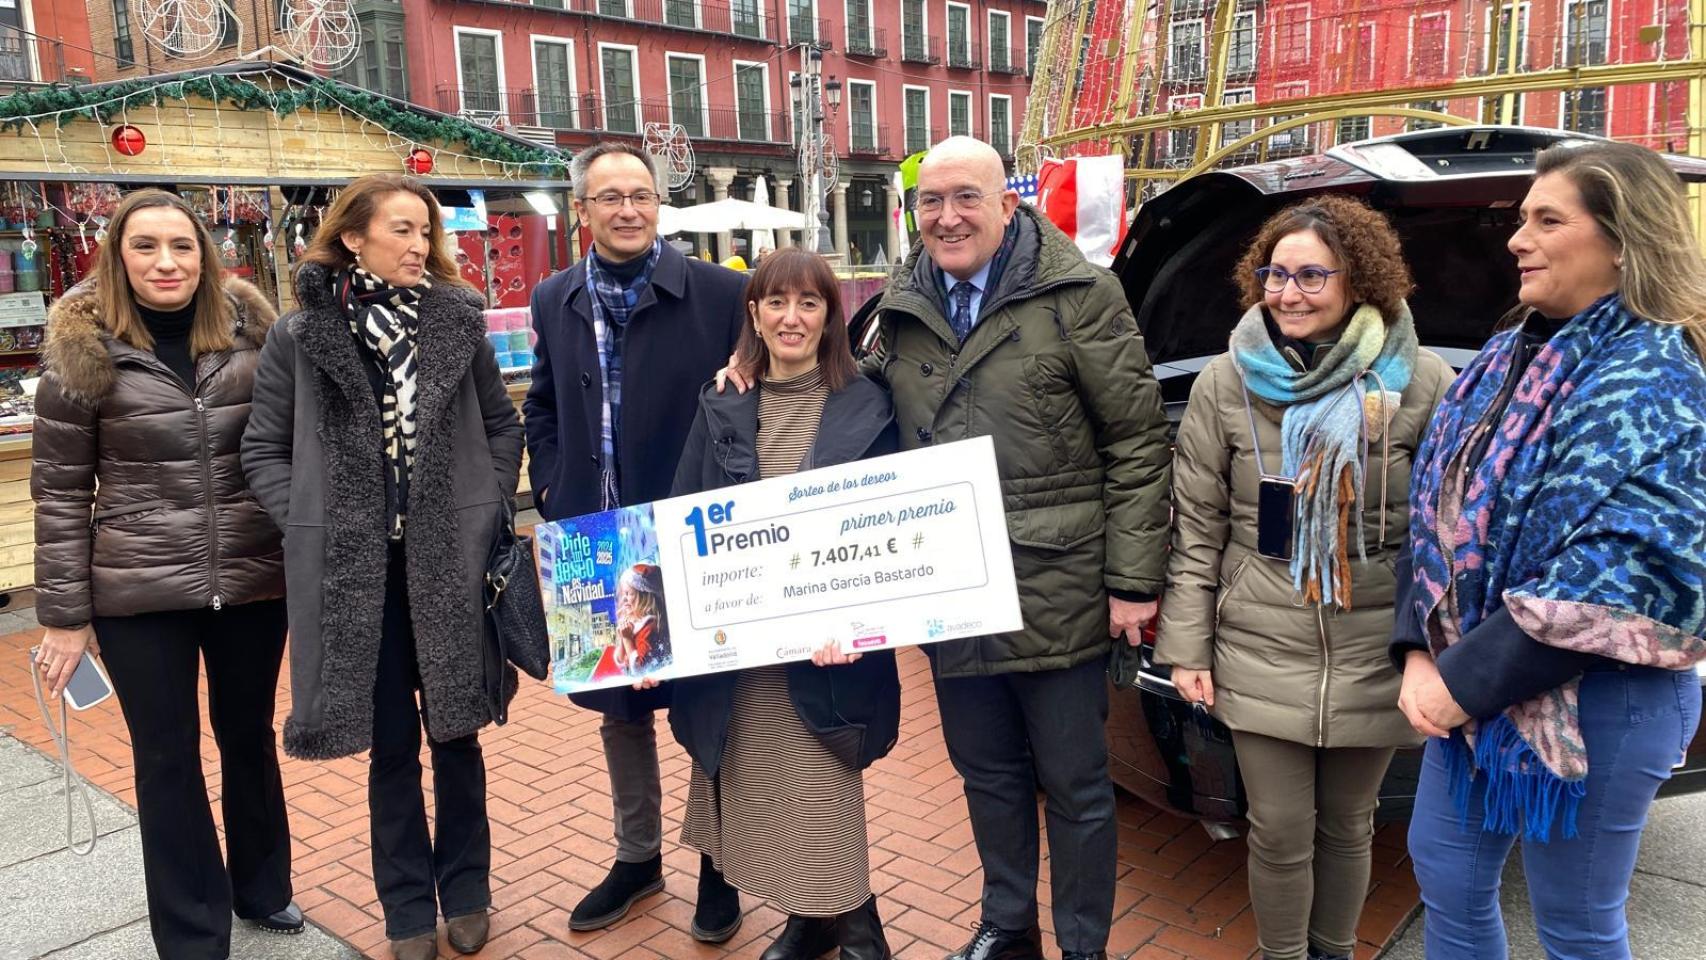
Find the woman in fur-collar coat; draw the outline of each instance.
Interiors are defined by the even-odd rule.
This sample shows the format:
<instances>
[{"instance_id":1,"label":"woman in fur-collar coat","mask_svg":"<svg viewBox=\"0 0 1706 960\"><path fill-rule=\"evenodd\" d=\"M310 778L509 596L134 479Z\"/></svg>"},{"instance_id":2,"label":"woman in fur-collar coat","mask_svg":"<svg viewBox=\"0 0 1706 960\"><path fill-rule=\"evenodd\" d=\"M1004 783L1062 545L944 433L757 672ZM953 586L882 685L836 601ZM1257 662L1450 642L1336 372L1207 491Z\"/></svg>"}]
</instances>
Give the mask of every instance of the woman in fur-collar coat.
<instances>
[{"instance_id":1,"label":"woman in fur-collar coat","mask_svg":"<svg viewBox=\"0 0 1706 960\"><path fill-rule=\"evenodd\" d=\"M286 630L279 534L250 493L237 461L261 345L277 313L252 285L223 277L210 232L179 197L156 190L134 191L116 208L91 278L58 300L49 317L36 408L31 487L35 505L36 616L46 629L36 658L47 692L58 695L87 653L99 654L119 698L131 740L151 932L159 955L177 960L222 960L229 955L232 913L281 934L301 931L303 916L291 903L290 840L272 722ZM202 773L198 673L205 662L209 719L219 744L226 844L222 853Z\"/></svg>"},{"instance_id":2,"label":"woman in fur-collar coat","mask_svg":"<svg viewBox=\"0 0 1706 960\"><path fill-rule=\"evenodd\" d=\"M484 766L476 731L498 716L516 686L515 672L493 655L483 614L482 579L504 501L515 494L523 434L485 333L482 298L461 281L446 254L439 206L425 186L399 175L362 177L342 191L295 274L301 308L276 326L263 353L242 460L257 498L285 532L293 704L284 732L286 752L306 758L336 758L369 749L374 875L394 954L401 960L434 957L437 914L449 919L452 946L470 953L485 941L489 902L490 833L485 809ZM423 723L433 758L437 838L428 837L418 756Z\"/></svg>"}]
</instances>

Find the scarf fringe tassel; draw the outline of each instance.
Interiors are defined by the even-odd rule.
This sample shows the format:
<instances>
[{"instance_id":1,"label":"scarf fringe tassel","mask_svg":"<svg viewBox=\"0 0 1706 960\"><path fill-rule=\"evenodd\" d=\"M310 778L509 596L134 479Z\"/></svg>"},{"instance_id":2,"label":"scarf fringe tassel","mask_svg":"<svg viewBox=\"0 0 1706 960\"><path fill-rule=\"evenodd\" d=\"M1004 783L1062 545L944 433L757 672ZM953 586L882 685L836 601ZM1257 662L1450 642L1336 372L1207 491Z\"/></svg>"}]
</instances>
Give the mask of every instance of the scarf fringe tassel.
<instances>
[{"instance_id":1,"label":"scarf fringe tassel","mask_svg":"<svg viewBox=\"0 0 1706 960\"><path fill-rule=\"evenodd\" d=\"M1455 735L1446 750L1446 768L1461 829L1470 830L1470 810L1475 778L1485 777L1481 828L1504 835L1515 835L1520 831L1525 839L1545 843L1550 842L1554 822L1562 821L1562 839L1569 840L1578 837L1577 814L1586 790L1586 780L1569 781L1555 775L1544 763L1508 718L1502 715L1480 724L1473 752L1461 734Z\"/></svg>"}]
</instances>

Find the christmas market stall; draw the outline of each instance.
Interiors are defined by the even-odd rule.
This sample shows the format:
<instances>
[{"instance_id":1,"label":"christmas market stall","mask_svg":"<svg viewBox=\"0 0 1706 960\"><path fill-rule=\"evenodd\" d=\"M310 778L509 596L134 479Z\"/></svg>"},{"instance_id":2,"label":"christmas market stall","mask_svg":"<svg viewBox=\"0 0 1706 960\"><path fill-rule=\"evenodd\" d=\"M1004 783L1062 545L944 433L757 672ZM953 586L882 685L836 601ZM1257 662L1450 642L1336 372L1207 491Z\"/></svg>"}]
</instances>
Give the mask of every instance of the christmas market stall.
<instances>
[{"instance_id":1,"label":"christmas market stall","mask_svg":"<svg viewBox=\"0 0 1706 960\"><path fill-rule=\"evenodd\" d=\"M176 192L192 202L211 230L228 273L250 280L287 311L296 304L289 273L340 187L356 177L377 172L408 173L429 184L441 202L463 276L487 294L490 337L518 402L532 355L527 305L533 286L569 262L567 157L555 147L380 95L281 63L256 61L100 84L36 89L0 99L0 596L33 581L33 517L28 488L33 387L47 312L54 300L89 275L110 215L125 191L151 185Z\"/></svg>"}]
</instances>

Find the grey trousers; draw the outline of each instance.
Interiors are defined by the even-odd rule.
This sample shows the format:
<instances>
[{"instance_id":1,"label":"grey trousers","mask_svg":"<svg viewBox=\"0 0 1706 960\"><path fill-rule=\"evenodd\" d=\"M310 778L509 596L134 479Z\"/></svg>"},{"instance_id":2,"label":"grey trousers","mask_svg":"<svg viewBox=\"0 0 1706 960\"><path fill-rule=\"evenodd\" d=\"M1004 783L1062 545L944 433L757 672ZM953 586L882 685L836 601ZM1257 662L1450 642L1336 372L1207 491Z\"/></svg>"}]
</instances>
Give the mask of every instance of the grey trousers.
<instances>
[{"instance_id":1,"label":"grey trousers","mask_svg":"<svg viewBox=\"0 0 1706 960\"><path fill-rule=\"evenodd\" d=\"M641 863L661 854L662 825L661 810L661 786L654 714L648 712L639 720L631 723L605 714L600 729L610 779L618 862Z\"/></svg>"},{"instance_id":2,"label":"grey trousers","mask_svg":"<svg viewBox=\"0 0 1706 960\"><path fill-rule=\"evenodd\" d=\"M1351 955L1369 880L1378 790L1395 750L1391 748L1323 748L1234 730L1233 740L1248 802L1248 872L1250 893L1262 954L1270 960L1304 960L1311 945L1329 956Z\"/></svg>"}]
</instances>

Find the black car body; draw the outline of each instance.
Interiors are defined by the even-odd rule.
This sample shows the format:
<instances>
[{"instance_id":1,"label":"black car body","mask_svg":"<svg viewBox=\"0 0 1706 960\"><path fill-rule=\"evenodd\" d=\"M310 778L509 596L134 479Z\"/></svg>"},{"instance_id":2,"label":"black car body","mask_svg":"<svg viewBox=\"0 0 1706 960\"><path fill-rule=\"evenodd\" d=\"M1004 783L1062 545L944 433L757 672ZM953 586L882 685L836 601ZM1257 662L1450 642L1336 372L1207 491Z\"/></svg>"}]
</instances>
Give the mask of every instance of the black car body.
<instances>
[{"instance_id":1,"label":"black car body","mask_svg":"<svg viewBox=\"0 0 1706 960\"><path fill-rule=\"evenodd\" d=\"M1234 265L1267 216L1308 196L1328 192L1355 195L1391 216L1417 281L1411 302L1420 341L1460 369L1483 344L1502 315L1516 303L1517 271L1505 244L1516 228L1517 209L1529 186L1536 151L1563 141L1593 139L1565 131L1477 125L1426 130L1336 147L1323 154L1209 172L1181 182L1141 207L1113 266L1137 317L1173 420L1180 416L1197 372L1224 349L1241 311L1232 277ZM1240 819L1246 807L1228 730L1176 694L1166 666L1150 664L1130 683L1115 688L1107 727L1113 776L1117 784L1155 804L1213 823ZM1420 751L1401 751L1382 789L1382 817L1404 816L1413 801ZM1706 737L1696 737L1686 760L1664 792L1706 790ZM1678 175L1691 182L1706 182L1706 160L1666 155Z\"/></svg>"}]
</instances>

